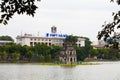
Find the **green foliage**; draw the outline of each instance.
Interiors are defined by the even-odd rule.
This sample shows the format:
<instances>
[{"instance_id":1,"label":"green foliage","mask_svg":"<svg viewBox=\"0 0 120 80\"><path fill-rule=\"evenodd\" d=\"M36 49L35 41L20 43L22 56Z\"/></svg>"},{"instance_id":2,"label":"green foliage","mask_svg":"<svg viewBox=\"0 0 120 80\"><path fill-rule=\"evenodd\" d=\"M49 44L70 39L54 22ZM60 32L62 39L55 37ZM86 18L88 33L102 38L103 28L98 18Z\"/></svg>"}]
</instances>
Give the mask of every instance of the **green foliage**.
<instances>
[{"instance_id":1,"label":"green foliage","mask_svg":"<svg viewBox=\"0 0 120 80\"><path fill-rule=\"evenodd\" d=\"M120 53L119 55L120 50L119 50L115 48L110 48L112 49L107 48L101 49L93 49L92 45L91 47L91 42L88 38L80 37L85 39L85 47L76 47L78 46L75 47L77 55L77 59L78 61L82 61L86 58L88 57L93 58L95 55L98 59L102 59L101 58L103 59L112 60L119 60L120 58ZM116 48L116 45L115 46Z\"/></svg>"},{"instance_id":2,"label":"green foliage","mask_svg":"<svg viewBox=\"0 0 120 80\"><path fill-rule=\"evenodd\" d=\"M49 54L45 56L45 62L51 62L52 61L51 56L50 54Z\"/></svg>"},{"instance_id":3,"label":"green foliage","mask_svg":"<svg viewBox=\"0 0 120 80\"><path fill-rule=\"evenodd\" d=\"M116 1L119 6L120 4L120 0L109 0L112 2Z\"/></svg>"},{"instance_id":4,"label":"green foliage","mask_svg":"<svg viewBox=\"0 0 120 80\"><path fill-rule=\"evenodd\" d=\"M20 57L20 54L15 52L16 53L12 53L11 56L11 58L13 62L16 61L18 61Z\"/></svg>"},{"instance_id":5,"label":"green foliage","mask_svg":"<svg viewBox=\"0 0 120 80\"><path fill-rule=\"evenodd\" d=\"M14 41L12 37L8 36L0 36L0 40L9 41Z\"/></svg>"},{"instance_id":6,"label":"green foliage","mask_svg":"<svg viewBox=\"0 0 120 80\"><path fill-rule=\"evenodd\" d=\"M27 57L29 60L30 61L31 61L34 55L35 54L31 51L28 51L27 53Z\"/></svg>"},{"instance_id":7,"label":"green foliage","mask_svg":"<svg viewBox=\"0 0 120 80\"><path fill-rule=\"evenodd\" d=\"M8 24L7 20L8 22L11 17L12 19L12 17L15 13L19 14L23 14L26 13L28 15L32 15L33 17L37 8L37 5L36 7L35 2L36 0L2 0L0 5L0 9L2 13L0 21L0 23L3 23L4 25ZM38 1L40 0L37 0Z\"/></svg>"},{"instance_id":8,"label":"green foliage","mask_svg":"<svg viewBox=\"0 0 120 80\"><path fill-rule=\"evenodd\" d=\"M78 46L75 47L77 55L77 59L78 61L82 61L91 54L90 51L91 50L94 48L91 46L91 40L90 42L89 38L85 37L81 37L79 38L84 38L85 40L85 47L76 47Z\"/></svg>"},{"instance_id":9,"label":"green foliage","mask_svg":"<svg viewBox=\"0 0 120 80\"><path fill-rule=\"evenodd\" d=\"M43 55L39 55L38 57L38 61L41 62L45 62L45 57Z\"/></svg>"},{"instance_id":10,"label":"green foliage","mask_svg":"<svg viewBox=\"0 0 120 80\"><path fill-rule=\"evenodd\" d=\"M21 45L13 43L13 44L8 45L7 47L7 51L9 54L16 53L14 52L20 53L20 51Z\"/></svg>"},{"instance_id":11,"label":"green foliage","mask_svg":"<svg viewBox=\"0 0 120 80\"><path fill-rule=\"evenodd\" d=\"M56 61L58 62L59 61L59 57L61 49L61 47L59 46L51 45L53 46L48 46L45 44L37 44L34 46L23 46L16 44L11 44L4 46L0 46L0 60L1 62L4 61L14 62L19 61L27 62L30 61L45 62L56 62ZM77 56L77 60L80 61L84 61L84 59L88 57L92 57L97 56L99 58L110 60L120 60L120 50L116 49L110 49L104 48L106 49L94 49L90 46L90 42L88 38L86 43L88 44L84 47L79 47L75 46ZM90 55L92 56L89 56Z\"/></svg>"},{"instance_id":12,"label":"green foliage","mask_svg":"<svg viewBox=\"0 0 120 80\"><path fill-rule=\"evenodd\" d=\"M31 47L29 46L25 46L27 45L23 46L19 47L19 48L21 55L22 56L26 57L28 52L31 50L32 51Z\"/></svg>"},{"instance_id":13,"label":"green foliage","mask_svg":"<svg viewBox=\"0 0 120 80\"><path fill-rule=\"evenodd\" d=\"M5 52L0 52L0 60L4 61L4 59L5 61L7 57L7 53L4 51Z\"/></svg>"},{"instance_id":14,"label":"green foliage","mask_svg":"<svg viewBox=\"0 0 120 80\"><path fill-rule=\"evenodd\" d=\"M59 55L62 47L53 45L52 44L50 52L52 60L55 61L59 61Z\"/></svg>"},{"instance_id":15,"label":"green foliage","mask_svg":"<svg viewBox=\"0 0 120 80\"><path fill-rule=\"evenodd\" d=\"M90 52L91 57L98 56L99 53L97 49L91 49Z\"/></svg>"},{"instance_id":16,"label":"green foliage","mask_svg":"<svg viewBox=\"0 0 120 80\"><path fill-rule=\"evenodd\" d=\"M39 44L41 43L39 43L35 45L34 48L35 54L41 55L45 56L50 53L50 47L43 43Z\"/></svg>"},{"instance_id":17,"label":"green foliage","mask_svg":"<svg viewBox=\"0 0 120 80\"><path fill-rule=\"evenodd\" d=\"M117 59L118 57L120 60L120 50L117 55Z\"/></svg>"},{"instance_id":18,"label":"green foliage","mask_svg":"<svg viewBox=\"0 0 120 80\"><path fill-rule=\"evenodd\" d=\"M77 41L78 37L76 36L69 35L69 37L68 35L64 41L65 43L75 45Z\"/></svg>"},{"instance_id":19,"label":"green foliage","mask_svg":"<svg viewBox=\"0 0 120 80\"><path fill-rule=\"evenodd\" d=\"M78 62L79 61L83 61L87 56L85 52L85 48L76 47L76 53Z\"/></svg>"},{"instance_id":20,"label":"green foliage","mask_svg":"<svg viewBox=\"0 0 120 80\"><path fill-rule=\"evenodd\" d=\"M117 58L117 55L119 51L118 49L110 49L109 52L109 59L114 60L118 59Z\"/></svg>"},{"instance_id":21,"label":"green foliage","mask_svg":"<svg viewBox=\"0 0 120 80\"><path fill-rule=\"evenodd\" d=\"M113 12L112 15L113 16L113 21L109 23L106 23L105 21L104 25L101 26L104 28L102 30L98 32L98 39L104 38L105 42L109 38L111 39L112 42L113 42L113 45L116 45L116 41L114 41L115 39L120 39L120 35L119 36L118 35L117 36L116 35L115 36L112 36L112 33L115 32L115 28L120 29L120 11L117 12L117 13ZM120 5L120 0L111 0L111 2L113 2L116 1L118 5ZM113 46L113 47L118 49L118 47L117 46ZM114 43L115 43L115 44Z\"/></svg>"}]
</instances>

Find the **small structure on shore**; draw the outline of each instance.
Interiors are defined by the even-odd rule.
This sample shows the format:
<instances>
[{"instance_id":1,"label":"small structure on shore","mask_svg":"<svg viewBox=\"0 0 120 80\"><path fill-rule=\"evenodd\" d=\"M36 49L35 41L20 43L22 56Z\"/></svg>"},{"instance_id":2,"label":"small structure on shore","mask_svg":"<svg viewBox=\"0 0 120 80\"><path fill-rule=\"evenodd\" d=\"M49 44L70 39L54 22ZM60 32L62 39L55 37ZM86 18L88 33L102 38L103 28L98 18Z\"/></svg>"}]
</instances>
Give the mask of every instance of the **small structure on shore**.
<instances>
[{"instance_id":1,"label":"small structure on shore","mask_svg":"<svg viewBox=\"0 0 120 80\"><path fill-rule=\"evenodd\" d=\"M69 64L76 63L77 62L76 51L73 46L69 44L65 44L62 49L60 53L60 57L59 58L61 63Z\"/></svg>"}]
</instances>

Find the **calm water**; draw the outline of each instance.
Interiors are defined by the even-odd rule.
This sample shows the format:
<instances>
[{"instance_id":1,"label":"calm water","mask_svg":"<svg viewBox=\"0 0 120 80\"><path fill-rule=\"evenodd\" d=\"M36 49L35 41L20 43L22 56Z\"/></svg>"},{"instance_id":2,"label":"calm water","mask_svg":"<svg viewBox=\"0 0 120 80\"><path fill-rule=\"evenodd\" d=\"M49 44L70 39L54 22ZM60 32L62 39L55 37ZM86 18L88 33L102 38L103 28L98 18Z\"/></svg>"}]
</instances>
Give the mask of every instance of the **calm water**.
<instances>
[{"instance_id":1,"label":"calm water","mask_svg":"<svg viewBox=\"0 0 120 80\"><path fill-rule=\"evenodd\" d=\"M84 65L73 67L69 67L53 66L47 66L28 64L23 65L17 64L0 64L0 80L120 80L120 62L107 62L105 63L101 62L100 65Z\"/></svg>"}]
</instances>

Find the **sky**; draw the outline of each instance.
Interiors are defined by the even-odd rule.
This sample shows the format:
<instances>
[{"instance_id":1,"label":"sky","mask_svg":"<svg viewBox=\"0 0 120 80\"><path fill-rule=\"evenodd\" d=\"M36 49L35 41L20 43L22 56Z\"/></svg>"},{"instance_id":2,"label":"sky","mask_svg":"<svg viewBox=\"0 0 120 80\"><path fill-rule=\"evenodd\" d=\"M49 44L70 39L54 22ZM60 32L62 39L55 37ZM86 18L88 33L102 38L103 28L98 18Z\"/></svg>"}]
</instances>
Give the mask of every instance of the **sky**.
<instances>
[{"instance_id":1,"label":"sky","mask_svg":"<svg viewBox=\"0 0 120 80\"><path fill-rule=\"evenodd\" d=\"M50 33L51 32L51 28L52 26L56 26L57 28L57 33L68 34L68 35L79 36L87 37L92 41L96 41L97 39L97 34L102 28L101 26L103 25L105 21L109 21L108 22L112 21L112 12L114 12L118 11L119 6L115 3L110 3L110 0L41 0L41 2L36 2L36 4L38 7L38 8L34 17L30 16L22 15L15 14L12 19L8 22L8 25L4 25L0 24L0 36L4 35L8 35L12 37L14 39L19 35L27 33L30 34L42 36L45 36L46 33Z\"/></svg>"}]
</instances>

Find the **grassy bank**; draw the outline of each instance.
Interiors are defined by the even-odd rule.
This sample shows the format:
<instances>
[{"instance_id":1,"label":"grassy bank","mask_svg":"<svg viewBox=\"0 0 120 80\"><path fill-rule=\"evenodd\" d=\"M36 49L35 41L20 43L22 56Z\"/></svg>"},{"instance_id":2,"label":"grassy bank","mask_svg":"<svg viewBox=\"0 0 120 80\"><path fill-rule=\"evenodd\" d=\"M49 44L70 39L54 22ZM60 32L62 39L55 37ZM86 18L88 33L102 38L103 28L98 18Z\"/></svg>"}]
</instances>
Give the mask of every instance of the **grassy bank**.
<instances>
[{"instance_id":1,"label":"grassy bank","mask_svg":"<svg viewBox=\"0 0 120 80\"><path fill-rule=\"evenodd\" d=\"M36 62L0 62L0 64L27 64L38 65L51 66L63 66L67 67L72 66L85 65L96 65L94 63L88 62L83 62L77 63L69 64L55 63L48 63L46 62L42 63Z\"/></svg>"}]
</instances>

